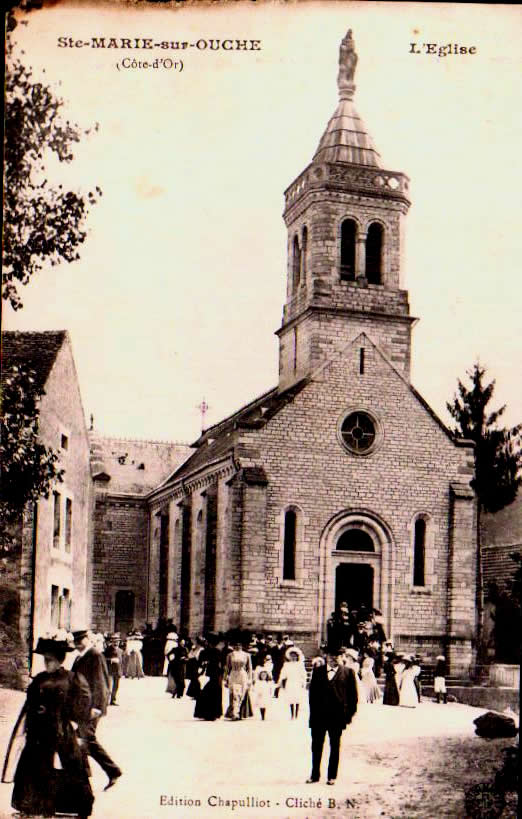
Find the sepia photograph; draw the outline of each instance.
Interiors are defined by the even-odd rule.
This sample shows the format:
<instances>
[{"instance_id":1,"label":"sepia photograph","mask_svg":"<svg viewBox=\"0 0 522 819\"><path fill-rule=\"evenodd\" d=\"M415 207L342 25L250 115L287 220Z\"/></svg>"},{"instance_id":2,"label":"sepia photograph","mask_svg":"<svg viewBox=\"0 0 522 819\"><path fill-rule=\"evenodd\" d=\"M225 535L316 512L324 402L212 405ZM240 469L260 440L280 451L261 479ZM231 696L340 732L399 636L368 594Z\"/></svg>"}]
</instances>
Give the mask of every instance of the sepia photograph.
<instances>
[{"instance_id":1,"label":"sepia photograph","mask_svg":"<svg viewBox=\"0 0 522 819\"><path fill-rule=\"evenodd\" d=\"M521 367L522 9L516 5L328 0L18 0L6 14L1 360L0 635L0 817L82 817L132 819L343 817L510 819L517 815L522 611L522 396Z\"/></svg>"}]
</instances>

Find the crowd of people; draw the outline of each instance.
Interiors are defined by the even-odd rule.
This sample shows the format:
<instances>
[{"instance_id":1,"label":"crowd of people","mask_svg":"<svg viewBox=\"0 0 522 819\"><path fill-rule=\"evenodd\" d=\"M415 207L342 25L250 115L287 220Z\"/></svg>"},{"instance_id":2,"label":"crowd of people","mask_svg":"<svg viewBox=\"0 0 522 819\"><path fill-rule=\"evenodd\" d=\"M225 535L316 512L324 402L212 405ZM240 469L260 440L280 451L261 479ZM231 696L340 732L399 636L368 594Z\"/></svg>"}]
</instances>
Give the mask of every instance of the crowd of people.
<instances>
[{"instance_id":1,"label":"crowd of people","mask_svg":"<svg viewBox=\"0 0 522 819\"><path fill-rule=\"evenodd\" d=\"M378 610L353 612L342 602L328 622L328 640L306 667L304 652L287 633L269 634L232 630L225 634L208 633L193 640L170 621L160 621L154 630L148 624L143 630L102 635L82 629L69 634L58 632L41 637L34 653L43 657L45 670L35 676L28 689L26 701L11 737L1 781L14 781L12 804L21 814L51 816L64 812L87 818L92 813L93 795L89 781L89 757L95 760L108 775L106 789L113 786L123 773L96 739L96 726L111 706L117 706L121 677L137 681L147 676L165 676L167 694L174 699L193 698L195 719L213 721L222 717L232 722L257 716L264 722L277 697L285 703L289 720L298 720L302 703L308 698L312 739L312 773L309 782L318 782L322 749L327 732L331 741L327 781L332 785L337 775L341 734L361 704L415 707L421 700L421 656L395 652L385 635ZM434 689L438 702L447 702L445 657L439 655L434 674ZM384 672L383 696L377 679Z\"/></svg>"}]
</instances>

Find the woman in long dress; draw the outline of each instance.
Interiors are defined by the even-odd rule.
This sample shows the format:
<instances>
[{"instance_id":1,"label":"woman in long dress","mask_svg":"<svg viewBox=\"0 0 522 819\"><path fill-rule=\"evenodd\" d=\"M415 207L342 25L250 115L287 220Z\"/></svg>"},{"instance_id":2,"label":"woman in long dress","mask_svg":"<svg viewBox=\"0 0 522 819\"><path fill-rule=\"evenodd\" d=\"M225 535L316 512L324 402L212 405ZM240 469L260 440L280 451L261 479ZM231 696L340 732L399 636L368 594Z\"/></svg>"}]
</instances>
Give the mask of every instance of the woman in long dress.
<instances>
[{"instance_id":1,"label":"woman in long dress","mask_svg":"<svg viewBox=\"0 0 522 819\"><path fill-rule=\"evenodd\" d=\"M35 652L43 655L46 670L36 676L27 690L27 699L10 742L2 777L3 782L12 781L10 755L15 748L19 732L25 729L25 743L16 768L12 798L12 806L23 815L52 817L59 813L73 814L80 817L89 817L92 811L93 796L89 781L89 769L86 755L79 742L74 723L86 722L90 719L91 699L89 687L84 677L62 667L68 647L67 640L40 638Z\"/></svg>"},{"instance_id":2,"label":"woman in long dress","mask_svg":"<svg viewBox=\"0 0 522 819\"><path fill-rule=\"evenodd\" d=\"M224 676L225 685L229 692L229 705L225 717L232 720L238 720L252 715L252 708L247 706L250 702L248 693L252 683L252 668L250 655L242 647L242 643L236 642L232 651L227 655Z\"/></svg>"},{"instance_id":3,"label":"woman in long dress","mask_svg":"<svg viewBox=\"0 0 522 819\"><path fill-rule=\"evenodd\" d=\"M394 658L393 654L388 654L383 667L385 678L385 684L383 702L384 705L395 706L399 706L399 690L397 684L395 669Z\"/></svg>"},{"instance_id":4,"label":"woman in long dress","mask_svg":"<svg viewBox=\"0 0 522 819\"><path fill-rule=\"evenodd\" d=\"M307 677L303 654L298 648L293 646L287 650L284 663L279 678L279 685L283 691L283 696L290 707L291 719L297 718L299 713L299 707L303 700L306 690Z\"/></svg>"},{"instance_id":5,"label":"woman in long dress","mask_svg":"<svg viewBox=\"0 0 522 819\"><path fill-rule=\"evenodd\" d=\"M365 701L368 703L373 703L381 701L381 692L376 680L374 672L374 659L366 655L362 662L360 674L361 676L361 686L362 690L365 694Z\"/></svg>"},{"instance_id":6,"label":"woman in long dress","mask_svg":"<svg viewBox=\"0 0 522 819\"><path fill-rule=\"evenodd\" d=\"M128 656L128 659L126 665L126 677L133 679L140 679L144 678L142 655L141 651L143 642L142 635L138 632L132 632L128 634L126 651Z\"/></svg>"},{"instance_id":7,"label":"woman in long dress","mask_svg":"<svg viewBox=\"0 0 522 819\"><path fill-rule=\"evenodd\" d=\"M164 656L163 675L167 677L168 671L168 666L170 661L169 656L174 649L178 646L179 639L178 635L176 631L170 631L167 635L164 648Z\"/></svg>"},{"instance_id":8,"label":"woman in long dress","mask_svg":"<svg viewBox=\"0 0 522 819\"><path fill-rule=\"evenodd\" d=\"M186 678L190 681L185 695L196 700L201 690L199 681L199 677L202 672L202 667L200 659L205 646L205 642L202 637L197 637L195 645L190 649L186 666Z\"/></svg>"},{"instance_id":9,"label":"woman in long dress","mask_svg":"<svg viewBox=\"0 0 522 819\"><path fill-rule=\"evenodd\" d=\"M197 697L195 706L194 717L209 721L213 721L221 717L223 712L222 705L223 692L222 687L222 675L221 652L217 649L218 638L213 635L208 635L208 647L202 651L199 660L204 674L200 678L200 691ZM202 679L206 679L205 684L201 686Z\"/></svg>"},{"instance_id":10,"label":"woman in long dress","mask_svg":"<svg viewBox=\"0 0 522 819\"><path fill-rule=\"evenodd\" d=\"M400 693L399 705L412 708L417 706L419 702L417 691L415 684L415 678L420 672L420 667L415 664L413 658L407 657L404 670L402 674L399 693Z\"/></svg>"}]
</instances>

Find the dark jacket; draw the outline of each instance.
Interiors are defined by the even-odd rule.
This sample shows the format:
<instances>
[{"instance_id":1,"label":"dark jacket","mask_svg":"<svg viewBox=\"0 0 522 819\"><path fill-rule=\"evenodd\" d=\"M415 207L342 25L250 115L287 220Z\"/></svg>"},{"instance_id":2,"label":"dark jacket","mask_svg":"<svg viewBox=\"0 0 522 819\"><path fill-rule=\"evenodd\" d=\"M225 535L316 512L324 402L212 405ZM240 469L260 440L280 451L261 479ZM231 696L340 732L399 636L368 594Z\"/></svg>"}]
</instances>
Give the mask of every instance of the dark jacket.
<instances>
[{"instance_id":1,"label":"dark jacket","mask_svg":"<svg viewBox=\"0 0 522 819\"><path fill-rule=\"evenodd\" d=\"M123 651L117 646L109 644L104 651L104 656L107 664L108 672L111 677L122 677Z\"/></svg>"},{"instance_id":2,"label":"dark jacket","mask_svg":"<svg viewBox=\"0 0 522 819\"><path fill-rule=\"evenodd\" d=\"M77 672L83 675L87 681L91 692L91 707L100 710L102 715L106 715L109 698L109 677L105 658L93 648L89 648L85 654L76 658L73 665L73 671Z\"/></svg>"},{"instance_id":3,"label":"dark jacket","mask_svg":"<svg viewBox=\"0 0 522 819\"><path fill-rule=\"evenodd\" d=\"M329 681L327 671L327 664L321 664L313 668L309 689L310 717L310 727L324 727L337 728L341 731L350 723L357 709L357 692L355 676L353 670L340 665L333 678Z\"/></svg>"}]
</instances>

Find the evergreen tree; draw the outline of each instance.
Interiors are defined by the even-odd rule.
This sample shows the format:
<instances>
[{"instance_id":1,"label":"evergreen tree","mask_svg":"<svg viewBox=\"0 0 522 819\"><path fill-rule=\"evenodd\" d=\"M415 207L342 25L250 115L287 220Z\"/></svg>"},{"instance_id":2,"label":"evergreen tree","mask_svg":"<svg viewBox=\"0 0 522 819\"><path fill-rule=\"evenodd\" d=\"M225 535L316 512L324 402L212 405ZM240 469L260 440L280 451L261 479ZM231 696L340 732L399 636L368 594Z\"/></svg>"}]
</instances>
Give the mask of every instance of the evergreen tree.
<instances>
[{"instance_id":1,"label":"evergreen tree","mask_svg":"<svg viewBox=\"0 0 522 819\"><path fill-rule=\"evenodd\" d=\"M496 381L485 383L486 370L476 362L471 370L467 371L469 386L458 380L458 390L452 402L445 405L456 423L453 431L456 436L475 441L475 476L471 484L477 495L477 578L478 644L479 660L483 658L482 633L483 599L481 562L482 558L481 539L481 520L482 510L493 514L513 502L522 481L522 458L521 439L522 423L512 427L501 427L498 422L506 409L505 405L495 410L489 410L488 406L493 396Z\"/></svg>"}]
</instances>

